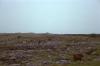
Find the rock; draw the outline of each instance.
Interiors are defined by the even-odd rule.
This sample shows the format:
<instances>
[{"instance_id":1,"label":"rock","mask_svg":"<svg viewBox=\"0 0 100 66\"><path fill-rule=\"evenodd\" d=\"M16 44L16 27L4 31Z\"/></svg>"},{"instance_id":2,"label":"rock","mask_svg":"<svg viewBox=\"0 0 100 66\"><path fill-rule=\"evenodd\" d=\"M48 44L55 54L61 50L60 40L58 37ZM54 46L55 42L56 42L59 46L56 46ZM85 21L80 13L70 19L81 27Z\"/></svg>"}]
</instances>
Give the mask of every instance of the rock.
<instances>
[{"instance_id":1,"label":"rock","mask_svg":"<svg viewBox=\"0 0 100 66\"><path fill-rule=\"evenodd\" d=\"M19 64L11 64L8 66L22 66Z\"/></svg>"},{"instance_id":2,"label":"rock","mask_svg":"<svg viewBox=\"0 0 100 66\"><path fill-rule=\"evenodd\" d=\"M42 64L52 64L52 62L50 61L43 61Z\"/></svg>"},{"instance_id":3,"label":"rock","mask_svg":"<svg viewBox=\"0 0 100 66\"><path fill-rule=\"evenodd\" d=\"M98 56L98 57L93 60L95 61L100 61L100 56Z\"/></svg>"},{"instance_id":4,"label":"rock","mask_svg":"<svg viewBox=\"0 0 100 66\"><path fill-rule=\"evenodd\" d=\"M26 66L36 66L32 63L26 63Z\"/></svg>"},{"instance_id":5,"label":"rock","mask_svg":"<svg viewBox=\"0 0 100 66\"><path fill-rule=\"evenodd\" d=\"M60 60L55 62L58 64L70 64L72 62L68 60Z\"/></svg>"}]
</instances>

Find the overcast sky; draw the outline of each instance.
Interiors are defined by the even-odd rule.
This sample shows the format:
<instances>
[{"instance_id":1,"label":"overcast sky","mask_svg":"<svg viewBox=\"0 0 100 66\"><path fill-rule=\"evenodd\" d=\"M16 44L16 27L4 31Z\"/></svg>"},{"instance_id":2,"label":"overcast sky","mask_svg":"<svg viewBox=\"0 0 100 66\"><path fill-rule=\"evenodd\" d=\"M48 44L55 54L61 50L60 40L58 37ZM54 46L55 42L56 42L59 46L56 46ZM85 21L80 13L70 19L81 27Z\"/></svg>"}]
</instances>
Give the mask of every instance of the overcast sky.
<instances>
[{"instance_id":1,"label":"overcast sky","mask_svg":"<svg viewBox=\"0 0 100 66\"><path fill-rule=\"evenodd\" d=\"M100 33L100 0L0 0L0 32L28 32L43 33L47 32L54 33Z\"/></svg>"}]
</instances>

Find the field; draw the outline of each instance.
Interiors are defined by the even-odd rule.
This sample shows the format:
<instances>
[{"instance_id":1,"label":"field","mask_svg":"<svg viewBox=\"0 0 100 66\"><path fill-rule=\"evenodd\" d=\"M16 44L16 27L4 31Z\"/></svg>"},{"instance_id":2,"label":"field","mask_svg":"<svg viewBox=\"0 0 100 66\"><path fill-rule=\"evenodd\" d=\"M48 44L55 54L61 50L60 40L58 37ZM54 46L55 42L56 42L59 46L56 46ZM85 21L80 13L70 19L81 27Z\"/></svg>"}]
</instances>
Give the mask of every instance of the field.
<instances>
[{"instance_id":1,"label":"field","mask_svg":"<svg viewBox=\"0 0 100 66\"><path fill-rule=\"evenodd\" d=\"M90 34L86 35L82 34L75 35L74 33L73 35L67 34L58 34L60 35L54 34L42 34L24 33L15 33L9 34L11 33L6 33L4 34L0 34L0 66L100 66L100 35Z\"/></svg>"}]
</instances>

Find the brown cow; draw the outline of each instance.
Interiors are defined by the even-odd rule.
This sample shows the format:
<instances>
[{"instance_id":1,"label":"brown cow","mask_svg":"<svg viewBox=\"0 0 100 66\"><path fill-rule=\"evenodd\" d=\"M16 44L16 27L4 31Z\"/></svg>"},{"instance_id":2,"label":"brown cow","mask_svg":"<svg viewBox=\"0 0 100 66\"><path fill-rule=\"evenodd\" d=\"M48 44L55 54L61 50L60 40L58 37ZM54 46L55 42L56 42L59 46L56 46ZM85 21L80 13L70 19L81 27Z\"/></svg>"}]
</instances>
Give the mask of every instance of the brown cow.
<instances>
[{"instance_id":1,"label":"brown cow","mask_svg":"<svg viewBox=\"0 0 100 66\"><path fill-rule=\"evenodd\" d=\"M84 58L83 54L79 53L73 55L73 60L76 61L82 61L83 56Z\"/></svg>"}]
</instances>

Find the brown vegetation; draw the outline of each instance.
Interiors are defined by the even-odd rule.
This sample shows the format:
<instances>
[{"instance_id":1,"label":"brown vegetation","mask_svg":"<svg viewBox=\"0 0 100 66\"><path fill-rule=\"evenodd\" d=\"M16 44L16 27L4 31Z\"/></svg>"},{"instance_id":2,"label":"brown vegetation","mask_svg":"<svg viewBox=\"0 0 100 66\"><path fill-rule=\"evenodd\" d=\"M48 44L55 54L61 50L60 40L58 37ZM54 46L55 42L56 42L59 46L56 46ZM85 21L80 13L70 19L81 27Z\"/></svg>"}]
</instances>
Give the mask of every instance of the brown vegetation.
<instances>
[{"instance_id":1,"label":"brown vegetation","mask_svg":"<svg viewBox=\"0 0 100 66\"><path fill-rule=\"evenodd\" d=\"M100 57L100 36L96 36L97 37L93 38L94 36L90 37L90 35L74 35L76 36L72 35L55 35L49 34L51 35L34 34L33 35L27 34L3 34L5 35L0 35L0 64L2 64L6 66L13 64L18 65L19 63L19 66L42 66L46 65L47 66L51 66L51 64L62 64L60 65L66 64L70 64L75 62L76 61L84 61L84 63L87 63L89 61L93 61L95 58L95 60ZM99 59L98 61L100 61Z\"/></svg>"}]
</instances>

